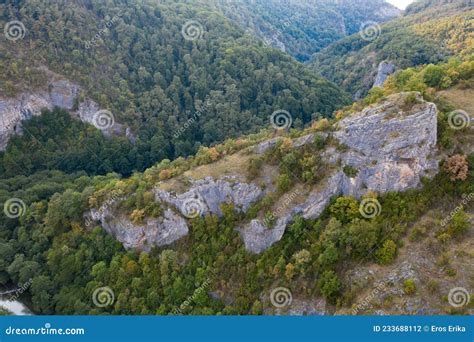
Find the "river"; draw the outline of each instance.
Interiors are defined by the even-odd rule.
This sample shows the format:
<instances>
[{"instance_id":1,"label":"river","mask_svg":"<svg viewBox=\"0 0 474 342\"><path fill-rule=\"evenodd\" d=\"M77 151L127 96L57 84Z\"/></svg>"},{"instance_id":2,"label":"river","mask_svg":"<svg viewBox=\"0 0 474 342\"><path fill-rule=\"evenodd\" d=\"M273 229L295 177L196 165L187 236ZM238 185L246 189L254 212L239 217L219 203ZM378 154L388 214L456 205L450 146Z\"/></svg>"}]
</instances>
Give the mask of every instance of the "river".
<instances>
[{"instance_id":1,"label":"river","mask_svg":"<svg viewBox=\"0 0 474 342\"><path fill-rule=\"evenodd\" d=\"M22 316L29 315L33 314L30 311L24 304L17 300L9 300L12 299L8 296L0 296L0 307L2 307L13 313L13 315Z\"/></svg>"}]
</instances>

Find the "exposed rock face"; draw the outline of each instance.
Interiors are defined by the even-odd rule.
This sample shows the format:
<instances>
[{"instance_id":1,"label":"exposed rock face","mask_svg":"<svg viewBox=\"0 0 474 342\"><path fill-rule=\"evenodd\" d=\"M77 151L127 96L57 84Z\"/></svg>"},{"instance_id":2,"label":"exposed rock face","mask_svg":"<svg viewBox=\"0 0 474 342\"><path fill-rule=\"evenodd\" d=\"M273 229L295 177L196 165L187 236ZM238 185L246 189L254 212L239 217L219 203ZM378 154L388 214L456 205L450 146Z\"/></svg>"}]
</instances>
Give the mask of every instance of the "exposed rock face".
<instances>
[{"instance_id":1,"label":"exposed rock face","mask_svg":"<svg viewBox=\"0 0 474 342\"><path fill-rule=\"evenodd\" d=\"M137 225L130 222L129 218L116 212L113 207L125 198L116 200L104 205L99 209L93 209L84 216L86 220L99 221L105 230L123 244L126 249L131 248L148 251L154 246L163 246L168 245L187 235L189 230L186 221L187 216L184 208L190 201L194 204L197 199L200 205L199 214L203 215L208 214L222 215L220 205L224 203L234 204L236 211L246 212L252 204L263 196L263 192L260 188L253 184L240 183L234 177L227 177L217 180L210 177L204 179L193 181L189 191L178 195L158 189L154 189L156 201L161 203L164 207L168 207L162 216L155 219L147 219L143 225ZM178 210L181 214L175 213L172 208ZM285 225L283 224L281 234L283 234ZM277 237L278 241L281 236Z\"/></svg>"},{"instance_id":2,"label":"exposed rock face","mask_svg":"<svg viewBox=\"0 0 474 342\"><path fill-rule=\"evenodd\" d=\"M304 202L292 209L291 214L278 220L274 229L268 229L260 220L253 220L250 224L239 230L245 243L247 250L256 253L262 252L281 239L287 224L291 223L294 215L300 215L306 219L314 219L319 217L334 196L352 196L359 198L369 191L380 193L405 190L418 187L422 176L427 176L438 171L438 161L431 156L436 151L437 133L437 110L434 104L425 102L420 94L410 93L392 95L383 103L370 107L339 122L339 129L332 135L349 149L343 154L330 147L324 152L330 164L340 163L344 166L349 166L357 171L357 176L348 177L342 170L338 170L317 188L312 191ZM308 135L295 141L294 146L301 146L312 141ZM402 109L411 96L415 94L416 105L410 104L408 112ZM259 144L256 151L267 150L274 143Z\"/></svg>"},{"instance_id":3,"label":"exposed rock face","mask_svg":"<svg viewBox=\"0 0 474 342\"><path fill-rule=\"evenodd\" d=\"M373 87L383 87L383 86L385 82L388 77L389 76L395 72L396 68L397 67L393 64L385 62L387 61L383 61L379 64L377 74Z\"/></svg>"},{"instance_id":4,"label":"exposed rock face","mask_svg":"<svg viewBox=\"0 0 474 342\"><path fill-rule=\"evenodd\" d=\"M284 218L279 218L273 228L266 227L264 223L257 219L251 221L249 225L243 228L238 229L247 250L253 253L260 253L271 247L275 243L281 240L285 231L286 227L291 221L293 216L287 214Z\"/></svg>"},{"instance_id":5,"label":"exposed rock face","mask_svg":"<svg viewBox=\"0 0 474 342\"><path fill-rule=\"evenodd\" d=\"M15 99L0 99L0 151L5 150L10 136L14 134L19 134L22 132L21 125L21 121L30 119L34 116L41 115L41 108L51 108L51 104L50 99L41 95L23 94Z\"/></svg>"},{"instance_id":6,"label":"exposed rock face","mask_svg":"<svg viewBox=\"0 0 474 342\"><path fill-rule=\"evenodd\" d=\"M173 206L182 211L184 206L191 201L197 202L201 206L200 214L203 215L210 213L220 216L222 215L220 207L222 203L234 204L236 210L242 212L246 212L253 203L260 199L263 195L263 191L256 185L237 182L235 178L227 177L218 180L214 180L211 176L201 180L192 181L192 185L189 191L178 195L161 190L155 189L156 200Z\"/></svg>"},{"instance_id":7,"label":"exposed rock face","mask_svg":"<svg viewBox=\"0 0 474 342\"><path fill-rule=\"evenodd\" d=\"M254 150L256 154L263 154L270 149L277 145L278 141L282 138L278 138L278 137L263 142L256 146Z\"/></svg>"},{"instance_id":8,"label":"exposed rock face","mask_svg":"<svg viewBox=\"0 0 474 342\"><path fill-rule=\"evenodd\" d=\"M359 198L369 191L380 193L395 191L402 191L419 186L421 177L433 174L438 171L438 162L433 156L436 151L437 129L437 110L435 105L424 101L419 93L403 93L390 96L384 101L352 115L338 122L337 130L331 136L345 147L342 152L331 145L320 155L336 169L333 173L307 194L306 198L294 205L289 201L284 214L277 218L273 228L269 228L265 223L257 218L237 229L241 236L248 251L255 253L263 252L281 239L287 226L299 215L306 219L314 219L320 216L330 202L332 197L344 195ZM154 188L155 200L167 208L163 217L146 221L144 226L136 226L129 222L128 218L115 217L106 211L100 214L99 220L107 231L111 233L128 248L136 248L147 250L153 245L160 246L169 244L187 234L188 230L185 219L187 215L186 207L190 202L197 215L212 214L222 216L221 207L223 203L233 204L238 212L247 212L251 205L263 197L264 192L258 185L239 182L237 177L226 177L216 180L210 177L199 180L191 180L191 185L188 191L178 194ZM258 154L266 151L277 144L279 137L259 144L253 151ZM293 143L293 147L297 148L313 142L316 134L310 134L297 139ZM352 171L349 176L343 171L349 166ZM176 215L171 208L182 213ZM326 139L328 134L321 134Z\"/></svg>"},{"instance_id":9,"label":"exposed rock face","mask_svg":"<svg viewBox=\"0 0 474 342\"><path fill-rule=\"evenodd\" d=\"M108 233L112 235L128 249L132 248L146 251L150 251L153 246L161 246L168 245L188 234L189 230L185 219L176 214L171 209L167 209L162 217L155 219L147 219L144 225L134 225L126 216L117 216L107 209L101 213L93 212L90 214L99 220L102 226Z\"/></svg>"},{"instance_id":10,"label":"exposed rock face","mask_svg":"<svg viewBox=\"0 0 474 342\"><path fill-rule=\"evenodd\" d=\"M342 164L356 169L358 173L357 177L342 180L342 194L360 197L367 191L382 193L393 191L402 191L416 187L420 184L421 177L438 171L438 161L432 156L436 152L437 134L437 110L435 104L425 102L419 93L402 93L390 96L386 101L374 107L370 107L339 122L339 130L334 133L334 137L349 148L349 151L341 155ZM405 112L404 108L406 101L411 101L414 94L416 103Z\"/></svg>"},{"instance_id":11,"label":"exposed rock face","mask_svg":"<svg viewBox=\"0 0 474 342\"><path fill-rule=\"evenodd\" d=\"M21 122L30 119L31 117L40 115L42 109L47 109L52 110L55 106L69 111L74 115L78 116L82 121L93 124L94 120L94 114L100 109L97 103L89 99L77 104L79 108L75 109L75 103L81 92L80 87L66 80L54 80L50 82L48 91L41 91L34 93L24 93L14 98L8 99L0 98L0 151L5 150L9 139L12 135L21 133ZM116 123L113 127L103 131L105 135L120 134L122 130L122 126Z\"/></svg>"}]
</instances>

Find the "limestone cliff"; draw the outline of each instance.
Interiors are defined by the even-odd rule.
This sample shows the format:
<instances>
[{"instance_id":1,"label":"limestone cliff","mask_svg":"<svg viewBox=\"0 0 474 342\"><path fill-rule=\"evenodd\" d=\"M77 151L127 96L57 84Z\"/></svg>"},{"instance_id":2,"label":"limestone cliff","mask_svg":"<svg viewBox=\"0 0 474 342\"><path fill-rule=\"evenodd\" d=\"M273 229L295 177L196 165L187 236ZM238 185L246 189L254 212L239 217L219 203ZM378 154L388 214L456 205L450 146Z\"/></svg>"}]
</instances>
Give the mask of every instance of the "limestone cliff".
<instances>
[{"instance_id":1,"label":"limestone cliff","mask_svg":"<svg viewBox=\"0 0 474 342\"><path fill-rule=\"evenodd\" d=\"M386 62L387 61L383 61L378 65L377 75L374 82L373 87L383 87L384 84L388 77L395 72L396 68L394 64Z\"/></svg>"},{"instance_id":2,"label":"limestone cliff","mask_svg":"<svg viewBox=\"0 0 474 342\"><path fill-rule=\"evenodd\" d=\"M315 219L322 213L334 196L351 196L360 198L369 191L381 194L394 191L403 191L418 187L422 177L436 174L438 170L438 162L436 158L437 128L437 108L433 103L425 102L419 93L403 93L390 96L384 100L359 112L351 114L338 122L331 133L312 133L293 140L293 148L299 148L314 141L315 135L335 139L343 148L338 150L333 146L327 146L321 155L333 171L315 187L305 187L303 199L297 203L292 204L275 218L275 222L271 227L261 218L256 218L238 228L247 250L254 253L260 253L267 249L282 238L288 225L297 214L307 219ZM161 189L159 185L154 189L155 199L165 210L164 216L154 220L148 220L144 226L135 226L112 211L102 214L99 219L104 227L128 248L148 249L153 245L162 246L173 242L187 234L188 228L185 220L208 214L222 215L221 208L222 203L232 204L238 212L244 213L264 196L266 191L259 185L242 181L240 175L220 177L220 179L205 177L199 180L191 180L187 190L180 193ZM279 137L261 143L251 149L255 155L263 154L278 143ZM347 167L352 171L346 174Z\"/></svg>"},{"instance_id":3,"label":"limestone cliff","mask_svg":"<svg viewBox=\"0 0 474 342\"><path fill-rule=\"evenodd\" d=\"M90 99L80 101L82 90L79 86L70 82L51 72L46 70L49 80L49 86L47 90L39 90L35 92L25 92L20 94L13 98L0 98L0 151L5 150L9 139L13 134L22 134L22 122L40 114L43 109L47 109L51 110L56 107L66 110L84 122L94 124L96 119L94 115L100 111L99 105ZM107 135L123 133L124 128L119 124L115 122L102 131Z\"/></svg>"}]
</instances>

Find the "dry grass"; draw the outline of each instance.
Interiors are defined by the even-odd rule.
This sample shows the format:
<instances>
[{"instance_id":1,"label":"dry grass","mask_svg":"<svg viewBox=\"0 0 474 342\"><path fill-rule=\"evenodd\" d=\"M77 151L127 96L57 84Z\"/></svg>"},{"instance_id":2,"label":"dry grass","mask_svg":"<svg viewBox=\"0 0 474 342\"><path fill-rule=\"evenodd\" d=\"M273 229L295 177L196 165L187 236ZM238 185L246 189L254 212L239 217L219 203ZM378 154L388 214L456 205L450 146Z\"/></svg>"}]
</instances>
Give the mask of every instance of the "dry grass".
<instances>
[{"instance_id":1,"label":"dry grass","mask_svg":"<svg viewBox=\"0 0 474 342\"><path fill-rule=\"evenodd\" d=\"M216 179L226 176L236 176L240 179L245 180L249 161L252 157L252 155L246 154L244 150L243 151L227 156L216 162L193 168L190 170L177 177L161 182L159 186L161 190L179 192L184 191L188 186L188 179L191 178L197 180L208 177L212 177Z\"/></svg>"},{"instance_id":2,"label":"dry grass","mask_svg":"<svg viewBox=\"0 0 474 342\"><path fill-rule=\"evenodd\" d=\"M466 111L472 115L474 112L474 89L459 89L457 86L449 90L439 92L439 94L445 98L457 108L455 109L461 109Z\"/></svg>"}]
</instances>

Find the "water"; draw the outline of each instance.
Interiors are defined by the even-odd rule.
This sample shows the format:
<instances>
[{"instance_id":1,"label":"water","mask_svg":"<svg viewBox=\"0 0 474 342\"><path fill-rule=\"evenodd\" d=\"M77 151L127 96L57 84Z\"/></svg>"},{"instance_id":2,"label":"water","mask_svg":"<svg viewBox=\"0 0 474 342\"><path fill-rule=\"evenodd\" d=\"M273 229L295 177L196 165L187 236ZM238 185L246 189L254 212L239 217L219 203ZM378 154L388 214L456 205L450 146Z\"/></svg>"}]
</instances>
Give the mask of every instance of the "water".
<instances>
[{"instance_id":1,"label":"water","mask_svg":"<svg viewBox=\"0 0 474 342\"><path fill-rule=\"evenodd\" d=\"M13 314L18 316L31 315L31 313L28 309L24 304L17 300L8 300L11 298L5 297L1 297L0 295L0 307L2 307L13 313Z\"/></svg>"}]
</instances>

